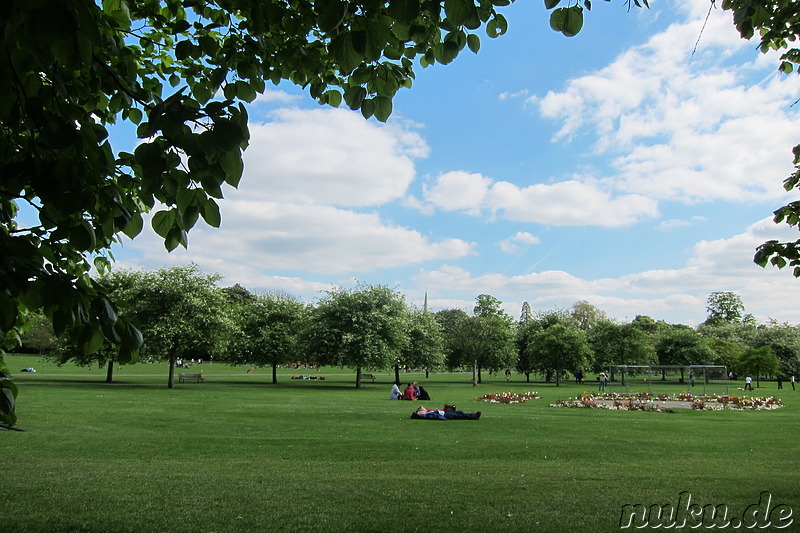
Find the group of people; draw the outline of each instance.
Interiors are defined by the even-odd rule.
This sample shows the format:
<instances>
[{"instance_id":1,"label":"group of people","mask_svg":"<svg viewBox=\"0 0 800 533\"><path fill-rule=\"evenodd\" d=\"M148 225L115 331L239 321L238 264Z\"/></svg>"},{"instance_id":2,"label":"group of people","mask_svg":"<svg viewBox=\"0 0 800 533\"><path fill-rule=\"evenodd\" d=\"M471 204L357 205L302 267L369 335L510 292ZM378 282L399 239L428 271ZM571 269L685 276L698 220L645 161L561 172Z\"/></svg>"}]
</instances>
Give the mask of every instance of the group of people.
<instances>
[{"instance_id":1,"label":"group of people","mask_svg":"<svg viewBox=\"0 0 800 533\"><path fill-rule=\"evenodd\" d=\"M430 400L430 397L427 391L415 381L416 382L409 383L403 391L401 391L398 385L394 384L392 387L390 395L390 399L395 400L408 400L412 401L421 400Z\"/></svg>"},{"instance_id":2,"label":"group of people","mask_svg":"<svg viewBox=\"0 0 800 533\"><path fill-rule=\"evenodd\" d=\"M455 405L445 404L442 409L428 409L422 405L413 412L411 416L412 419L423 419L446 420L455 419L472 420L476 420L480 418L482 412L467 413L457 410ZM411 401L422 400L430 400L430 396L423 386L420 386L417 381L407 384L404 390L401 390L398 384L393 384L390 395L390 400L407 400Z\"/></svg>"}]
</instances>

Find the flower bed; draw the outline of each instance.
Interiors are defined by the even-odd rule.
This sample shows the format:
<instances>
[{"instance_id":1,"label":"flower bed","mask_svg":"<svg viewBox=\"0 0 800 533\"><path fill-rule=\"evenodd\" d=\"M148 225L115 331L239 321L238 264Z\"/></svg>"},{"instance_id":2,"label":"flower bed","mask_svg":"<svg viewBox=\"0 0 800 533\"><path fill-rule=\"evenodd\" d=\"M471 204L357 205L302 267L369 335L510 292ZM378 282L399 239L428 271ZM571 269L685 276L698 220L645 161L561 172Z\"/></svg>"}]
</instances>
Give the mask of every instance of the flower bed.
<instances>
[{"instance_id":1,"label":"flower bed","mask_svg":"<svg viewBox=\"0 0 800 533\"><path fill-rule=\"evenodd\" d=\"M618 410L634 410L660 412L670 412L675 408L689 408L699 410L770 410L779 408L783 406L781 400L773 397L760 397L707 395L695 396L687 392L672 396L667 394L653 395L646 393L631 394L609 393L597 394L586 392L579 398L571 398L564 400L560 400L550 406L557 407L589 408Z\"/></svg>"},{"instance_id":2,"label":"flower bed","mask_svg":"<svg viewBox=\"0 0 800 533\"><path fill-rule=\"evenodd\" d=\"M491 403L516 404L523 403L530 399L536 399L541 398L537 392L511 393L505 392L503 393L492 393L476 398L477 401L481 401Z\"/></svg>"}]
</instances>

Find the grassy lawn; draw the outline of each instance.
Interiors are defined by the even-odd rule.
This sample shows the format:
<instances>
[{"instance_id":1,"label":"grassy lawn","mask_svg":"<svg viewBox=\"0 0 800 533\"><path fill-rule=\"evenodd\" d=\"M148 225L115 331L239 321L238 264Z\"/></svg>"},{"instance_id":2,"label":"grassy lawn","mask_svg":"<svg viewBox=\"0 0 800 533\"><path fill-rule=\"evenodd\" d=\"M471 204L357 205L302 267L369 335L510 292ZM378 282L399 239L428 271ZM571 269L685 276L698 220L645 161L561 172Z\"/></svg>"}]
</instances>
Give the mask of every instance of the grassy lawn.
<instances>
[{"instance_id":1,"label":"grassy lawn","mask_svg":"<svg viewBox=\"0 0 800 533\"><path fill-rule=\"evenodd\" d=\"M414 404L388 400L392 374L376 372L377 382L355 391L350 370L323 368L326 381L290 380L292 374L317 372L281 370L279 385L271 384L271 370L204 364L205 383L180 384L173 390L166 389L167 365L137 364L117 371L114 384L104 384L105 370L52 365L30 356L9 357L19 387L18 423L26 432L0 431L2 464L0 529L5 532L74 531L111 532L170 531L213 532L264 531L618 531L623 504L677 504L680 492L689 491L695 504L725 504L736 518L766 490L774 500L800 513L800 491L797 480L800 392L763 382L755 395L778 395L787 406L776 411L655 413L553 408L549 403L593 389L596 385L524 383L516 373L509 384L499 375L473 390L467 374L403 374L402 379L416 379L426 386L433 399L431 407L453 402L466 411L482 410L481 421L419 421L409 419ZM491 392L537 390L543 398L518 405L476 403L474 397ZM28 365L37 368L36 374L15 373ZM798 530L798 516L787 530Z\"/></svg>"}]
</instances>

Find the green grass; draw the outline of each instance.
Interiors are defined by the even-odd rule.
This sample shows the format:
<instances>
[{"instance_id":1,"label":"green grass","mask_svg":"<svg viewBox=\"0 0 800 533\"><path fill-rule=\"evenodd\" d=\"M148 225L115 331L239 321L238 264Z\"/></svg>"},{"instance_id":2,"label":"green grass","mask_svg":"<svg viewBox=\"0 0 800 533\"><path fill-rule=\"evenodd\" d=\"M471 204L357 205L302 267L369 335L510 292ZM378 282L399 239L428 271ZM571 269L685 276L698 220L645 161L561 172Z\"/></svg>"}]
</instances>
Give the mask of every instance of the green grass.
<instances>
[{"instance_id":1,"label":"green grass","mask_svg":"<svg viewBox=\"0 0 800 533\"><path fill-rule=\"evenodd\" d=\"M455 402L461 410L483 410L481 421L411 421L412 404L388 400L392 375L377 372L378 382L355 391L350 370L324 368L325 381L290 381L291 374L315 372L282 370L278 386L272 384L269 368L247 373L245 368L203 364L206 381L166 389L166 364L136 364L115 373L115 383L104 384L105 370L57 366L29 356L10 356L11 370L35 366L37 374L15 374L19 387L18 424L27 432L0 432L2 465L0 529L5 532L73 531L110 532L170 531L213 532L264 531L618 531L622 505L677 503L679 492L688 490L697 504L726 504L734 514L757 502L760 491L769 491L776 502L800 511L800 493L797 486L800 391L776 391L774 383L763 383L758 395L780 394L787 407L769 412L700 412L648 413L552 408L548 404L595 387L506 381L501 375L473 390L467 374L403 374L402 379L419 379L433 396L432 406ZM478 403L474 397L489 392L537 390L543 397L518 406Z\"/></svg>"}]
</instances>

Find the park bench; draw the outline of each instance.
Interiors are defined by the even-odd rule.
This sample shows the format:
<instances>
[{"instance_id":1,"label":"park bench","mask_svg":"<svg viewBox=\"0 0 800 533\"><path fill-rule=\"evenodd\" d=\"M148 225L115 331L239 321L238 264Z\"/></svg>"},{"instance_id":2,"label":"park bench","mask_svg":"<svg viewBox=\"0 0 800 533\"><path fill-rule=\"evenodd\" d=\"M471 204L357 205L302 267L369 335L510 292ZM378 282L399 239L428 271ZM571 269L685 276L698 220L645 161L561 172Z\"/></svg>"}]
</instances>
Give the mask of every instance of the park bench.
<instances>
[{"instance_id":1,"label":"park bench","mask_svg":"<svg viewBox=\"0 0 800 533\"><path fill-rule=\"evenodd\" d=\"M367 379L371 379L373 383L375 382L375 378L374 374L369 373L365 374L364 373L360 374L360 379L363 380Z\"/></svg>"},{"instance_id":2,"label":"park bench","mask_svg":"<svg viewBox=\"0 0 800 533\"><path fill-rule=\"evenodd\" d=\"M198 374L180 373L179 376L179 383L183 383L185 381L189 380L193 380L199 383L203 381L204 379L202 374Z\"/></svg>"}]
</instances>

